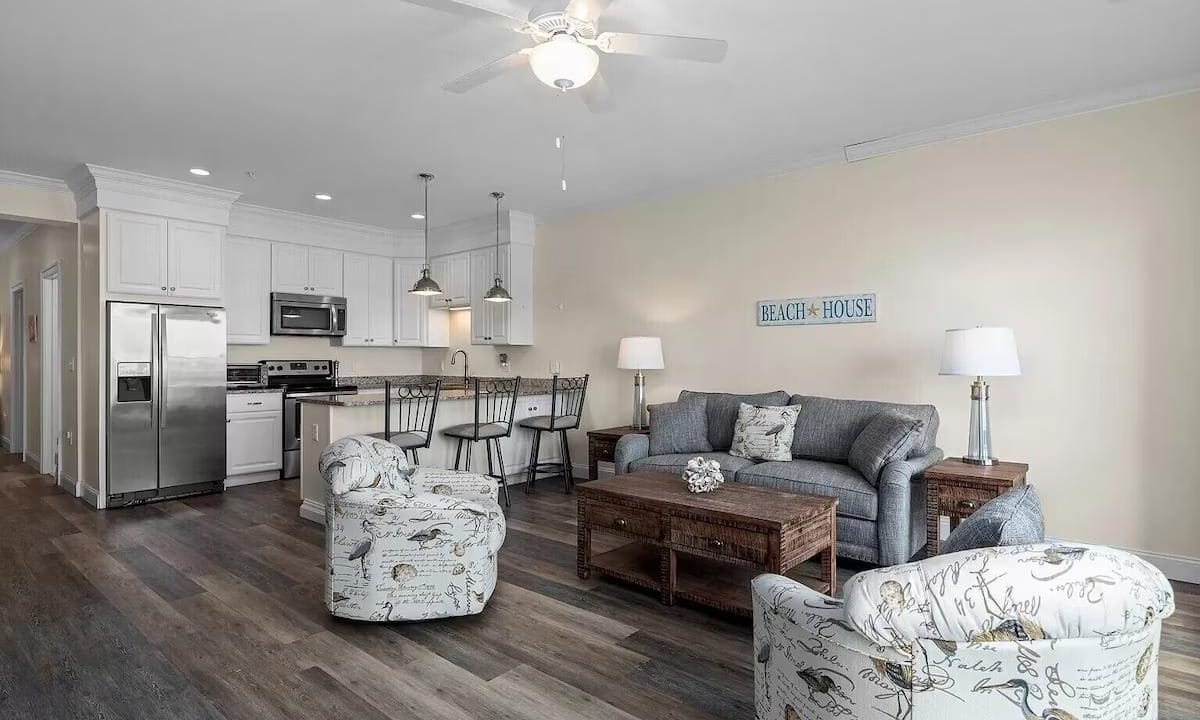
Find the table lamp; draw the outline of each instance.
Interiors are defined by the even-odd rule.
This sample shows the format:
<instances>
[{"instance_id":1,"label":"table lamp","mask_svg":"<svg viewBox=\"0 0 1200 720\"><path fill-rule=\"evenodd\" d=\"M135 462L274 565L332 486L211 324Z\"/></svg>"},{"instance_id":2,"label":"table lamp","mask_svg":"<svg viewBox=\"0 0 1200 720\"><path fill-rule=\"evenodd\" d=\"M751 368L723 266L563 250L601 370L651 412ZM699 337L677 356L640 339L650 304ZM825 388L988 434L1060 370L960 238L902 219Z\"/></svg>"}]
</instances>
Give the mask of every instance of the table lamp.
<instances>
[{"instance_id":1,"label":"table lamp","mask_svg":"<svg viewBox=\"0 0 1200 720\"><path fill-rule=\"evenodd\" d=\"M971 408L968 453L961 459L968 464L993 465L997 461L992 455L988 401L989 389L984 377L989 376L1016 376L1021 374L1014 334L1010 327L977 327L968 329L952 329L946 330L940 375L975 376L971 389Z\"/></svg>"},{"instance_id":2,"label":"table lamp","mask_svg":"<svg viewBox=\"0 0 1200 720\"><path fill-rule=\"evenodd\" d=\"M624 337L620 342L618 360L618 368L636 370L634 378L634 405L632 425L633 429L642 429L648 427L643 370L660 370L665 368L660 337Z\"/></svg>"}]
</instances>

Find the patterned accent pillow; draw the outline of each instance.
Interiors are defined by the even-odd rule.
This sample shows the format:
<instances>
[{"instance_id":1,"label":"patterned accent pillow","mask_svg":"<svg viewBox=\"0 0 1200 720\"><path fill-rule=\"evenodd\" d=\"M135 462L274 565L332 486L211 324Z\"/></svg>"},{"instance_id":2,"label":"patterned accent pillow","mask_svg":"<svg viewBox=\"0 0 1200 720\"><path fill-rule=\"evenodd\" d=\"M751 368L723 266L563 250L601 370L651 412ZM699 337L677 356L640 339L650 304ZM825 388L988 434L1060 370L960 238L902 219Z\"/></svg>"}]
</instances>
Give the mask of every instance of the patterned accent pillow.
<instances>
[{"instance_id":1,"label":"patterned accent pillow","mask_svg":"<svg viewBox=\"0 0 1200 720\"><path fill-rule=\"evenodd\" d=\"M1040 543L1044 541L1044 522L1042 506L1033 486L1027 485L1009 491L987 502L951 532L945 543L941 547L941 554L977 549Z\"/></svg>"},{"instance_id":2,"label":"patterned accent pillow","mask_svg":"<svg viewBox=\"0 0 1200 720\"><path fill-rule=\"evenodd\" d=\"M673 402L650 406L649 452L650 456L699 452L709 452L714 450L707 437L706 411L707 402L704 397L694 397Z\"/></svg>"},{"instance_id":3,"label":"patterned accent pillow","mask_svg":"<svg viewBox=\"0 0 1200 720\"><path fill-rule=\"evenodd\" d=\"M319 457L318 469L334 496L340 496L359 488L375 488L392 490L407 494L411 492L410 478L416 468L409 465L400 447L381 439L361 435L342 438L329 445Z\"/></svg>"},{"instance_id":4,"label":"patterned accent pillow","mask_svg":"<svg viewBox=\"0 0 1200 720\"><path fill-rule=\"evenodd\" d=\"M740 403L730 454L735 456L758 461L788 461L792 459L791 446L797 420L801 410L801 405L781 406L759 406Z\"/></svg>"},{"instance_id":5,"label":"patterned accent pillow","mask_svg":"<svg viewBox=\"0 0 1200 720\"><path fill-rule=\"evenodd\" d=\"M875 484L884 466L893 461L905 459L919 439L924 426L924 422L892 410L876 414L859 434L851 446L847 462L852 467L857 470L871 483Z\"/></svg>"}]
</instances>

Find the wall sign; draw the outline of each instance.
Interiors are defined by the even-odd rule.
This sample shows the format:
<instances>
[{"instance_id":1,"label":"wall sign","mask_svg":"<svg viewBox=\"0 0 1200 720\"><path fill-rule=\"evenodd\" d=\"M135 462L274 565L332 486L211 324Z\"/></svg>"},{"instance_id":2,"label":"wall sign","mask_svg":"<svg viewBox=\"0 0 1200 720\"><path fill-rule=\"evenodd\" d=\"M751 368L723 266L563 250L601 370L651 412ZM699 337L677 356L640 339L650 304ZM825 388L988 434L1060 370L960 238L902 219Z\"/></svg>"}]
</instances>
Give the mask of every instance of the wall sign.
<instances>
[{"instance_id":1,"label":"wall sign","mask_svg":"<svg viewBox=\"0 0 1200 720\"><path fill-rule=\"evenodd\" d=\"M762 326L859 323L875 323L877 314L876 297L874 293L797 298L757 301L757 325Z\"/></svg>"}]
</instances>

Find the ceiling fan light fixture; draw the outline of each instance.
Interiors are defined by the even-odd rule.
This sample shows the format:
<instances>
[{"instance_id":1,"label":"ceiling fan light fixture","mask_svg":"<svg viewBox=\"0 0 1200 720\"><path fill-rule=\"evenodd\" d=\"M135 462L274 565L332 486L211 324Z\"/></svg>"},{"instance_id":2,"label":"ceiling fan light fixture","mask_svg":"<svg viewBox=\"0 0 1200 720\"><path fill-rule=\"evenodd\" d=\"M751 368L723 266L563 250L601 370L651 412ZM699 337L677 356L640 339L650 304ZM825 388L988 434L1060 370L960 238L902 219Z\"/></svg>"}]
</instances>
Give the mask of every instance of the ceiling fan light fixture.
<instances>
[{"instance_id":1,"label":"ceiling fan light fixture","mask_svg":"<svg viewBox=\"0 0 1200 720\"><path fill-rule=\"evenodd\" d=\"M529 50L529 61L532 71L539 80L548 86L562 90L576 89L588 83L595 75L598 69L599 57L595 50L581 43L573 36L567 33L561 33Z\"/></svg>"}]
</instances>

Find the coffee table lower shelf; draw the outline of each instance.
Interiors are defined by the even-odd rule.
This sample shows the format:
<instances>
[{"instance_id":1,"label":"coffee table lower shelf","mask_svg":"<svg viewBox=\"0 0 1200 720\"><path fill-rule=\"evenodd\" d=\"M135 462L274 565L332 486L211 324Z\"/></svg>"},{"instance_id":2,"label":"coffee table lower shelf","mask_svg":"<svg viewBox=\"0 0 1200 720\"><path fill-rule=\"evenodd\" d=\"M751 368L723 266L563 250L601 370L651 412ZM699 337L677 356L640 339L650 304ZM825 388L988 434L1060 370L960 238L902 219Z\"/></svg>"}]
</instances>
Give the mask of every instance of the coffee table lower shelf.
<instances>
[{"instance_id":1,"label":"coffee table lower shelf","mask_svg":"<svg viewBox=\"0 0 1200 720\"><path fill-rule=\"evenodd\" d=\"M589 565L591 571L660 593L665 604L671 605L676 600L682 600L745 616L752 614L751 580L767 570L724 562L704 557L695 556L666 547L637 542L632 542L615 549L592 556ZM801 573L798 567L785 574L822 594L829 592L829 583L820 578ZM668 576L673 554L675 565L675 581L673 594L662 580Z\"/></svg>"}]
</instances>

